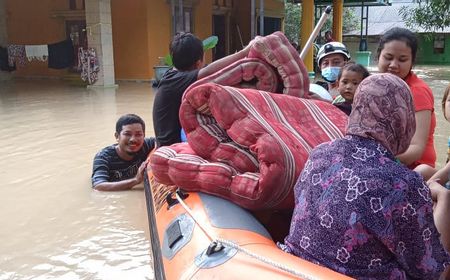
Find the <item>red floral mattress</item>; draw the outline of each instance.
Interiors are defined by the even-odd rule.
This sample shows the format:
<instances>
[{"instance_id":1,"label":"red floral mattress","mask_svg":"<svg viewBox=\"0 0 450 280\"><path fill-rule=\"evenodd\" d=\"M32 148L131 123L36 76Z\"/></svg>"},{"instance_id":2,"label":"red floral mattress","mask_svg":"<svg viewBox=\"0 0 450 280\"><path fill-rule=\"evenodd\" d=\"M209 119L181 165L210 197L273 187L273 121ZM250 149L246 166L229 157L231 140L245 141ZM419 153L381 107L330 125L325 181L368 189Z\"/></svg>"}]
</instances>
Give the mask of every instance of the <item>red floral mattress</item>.
<instances>
[{"instance_id":1,"label":"red floral mattress","mask_svg":"<svg viewBox=\"0 0 450 280\"><path fill-rule=\"evenodd\" d=\"M192 88L186 92L180 110L181 123L187 134L188 142L157 149L149 159L156 180L163 184L176 185L190 191L201 191L227 198L248 209L292 208L294 204L293 187L312 149L319 144L342 136L347 122L347 116L334 106L321 101L271 93L253 89L242 89L209 83Z\"/></svg>"}]
</instances>

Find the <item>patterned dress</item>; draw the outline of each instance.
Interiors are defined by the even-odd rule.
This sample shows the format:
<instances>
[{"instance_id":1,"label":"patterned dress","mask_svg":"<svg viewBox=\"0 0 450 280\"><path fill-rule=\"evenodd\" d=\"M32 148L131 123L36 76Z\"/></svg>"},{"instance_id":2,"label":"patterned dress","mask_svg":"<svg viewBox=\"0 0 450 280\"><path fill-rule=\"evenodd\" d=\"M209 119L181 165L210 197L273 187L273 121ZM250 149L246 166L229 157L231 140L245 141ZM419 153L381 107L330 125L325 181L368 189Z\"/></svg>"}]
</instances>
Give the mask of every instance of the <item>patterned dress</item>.
<instances>
[{"instance_id":1,"label":"patterned dress","mask_svg":"<svg viewBox=\"0 0 450 280\"><path fill-rule=\"evenodd\" d=\"M430 191L421 176L395 161L393 154L377 141L364 137L348 135L345 138L322 144L312 152L295 186L295 208L289 234L280 246L284 250L307 260L326 266L334 270L359 279L437 279L450 259L440 243L439 234L434 224Z\"/></svg>"}]
</instances>

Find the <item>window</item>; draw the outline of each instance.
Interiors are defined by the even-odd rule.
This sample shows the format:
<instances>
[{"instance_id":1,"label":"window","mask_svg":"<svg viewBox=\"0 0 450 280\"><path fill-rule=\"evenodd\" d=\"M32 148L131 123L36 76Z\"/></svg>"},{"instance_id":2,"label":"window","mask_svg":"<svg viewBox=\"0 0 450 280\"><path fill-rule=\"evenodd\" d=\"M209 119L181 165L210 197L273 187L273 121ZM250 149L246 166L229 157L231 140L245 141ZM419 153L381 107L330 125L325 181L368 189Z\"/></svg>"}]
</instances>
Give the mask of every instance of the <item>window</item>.
<instances>
[{"instance_id":1,"label":"window","mask_svg":"<svg viewBox=\"0 0 450 280\"><path fill-rule=\"evenodd\" d=\"M180 10L178 4L175 8L175 17L173 17L175 20L175 24L174 22L175 28L175 33L182 31L187 32L193 32L192 23L192 8L188 8L184 7L182 11L183 11L183 15L181 18L180 14Z\"/></svg>"},{"instance_id":2,"label":"window","mask_svg":"<svg viewBox=\"0 0 450 280\"><path fill-rule=\"evenodd\" d=\"M264 34L261 34L260 27L260 19L258 16L256 23L257 27L257 31L259 35L264 36L272 34L272 33L277 31L281 31L281 18L273 17L264 17Z\"/></svg>"},{"instance_id":3,"label":"window","mask_svg":"<svg viewBox=\"0 0 450 280\"><path fill-rule=\"evenodd\" d=\"M444 53L445 45L445 39L444 34L436 34L434 38L434 43L433 45L434 49L434 53L436 54L440 54Z\"/></svg>"},{"instance_id":4,"label":"window","mask_svg":"<svg viewBox=\"0 0 450 280\"><path fill-rule=\"evenodd\" d=\"M174 34L181 31L188 32L193 32L193 15L192 11L193 11L191 3L183 3L180 7L179 2L180 1L175 1L171 1L172 18L172 22L173 30ZM187 1L183 1L181 2L185 2Z\"/></svg>"}]
</instances>

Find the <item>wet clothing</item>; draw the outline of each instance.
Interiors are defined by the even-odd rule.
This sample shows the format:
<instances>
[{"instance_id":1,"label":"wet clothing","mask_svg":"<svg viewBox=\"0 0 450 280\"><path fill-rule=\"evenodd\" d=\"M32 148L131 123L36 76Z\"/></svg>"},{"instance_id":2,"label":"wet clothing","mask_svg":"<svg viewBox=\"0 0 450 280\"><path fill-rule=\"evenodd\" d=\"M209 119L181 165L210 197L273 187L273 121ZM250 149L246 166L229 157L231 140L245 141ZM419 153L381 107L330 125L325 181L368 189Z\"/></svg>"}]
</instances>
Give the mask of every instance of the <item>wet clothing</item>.
<instances>
[{"instance_id":1,"label":"wet clothing","mask_svg":"<svg viewBox=\"0 0 450 280\"><path fill-rule=\"evenodd\" d=\"M2 71L6 71L10 72L16 70L16 67L14 66L10 66L9 64L8 53L7 48L1 47L0 48L0 70Z\"/></svg>"},{"instance_id":2,"label":"wet clothing","mask_svg":"<svg viewBox=\"0 0 450 280\"><path fill-rule=\"evenodd\" d=\"M62 69L67 68L73 66L74 62L75 56L73 45L71 39L67 39L67 40L51 44L48 45L48 67L55 69Z\"/></svg>"},{"instance_id":3,"label":"wet clothing","mask_svg":"<svg viewBox=\"0 0 450 280\"><path fill-rule=\"evenodd\" d=\"M140 166L147 158L149 154L154 147L155 143L154 138L145 138L143 146L137 153L133 159L129 161L121 159L115 150L117 144L112 145L104 148L99 152L96 155L93 162L92 185L94 187L99 184L105 182L117 182L135 177Z\"/></svg>"},{"instance_id":4,"label":"wet clothing","mask_svg":"<svg viewBox=\"0 0 450 280\"><path fill-rule=\"evenodd\" d=\"M430 191L419 174L396 162L394 155L406 151L415 132L415 116L411 92L405 82L394 75L385 73L373 75L363 80L357 90L349 120L347 135L343 138L319 145L312 152L294 188L295 198L295 206L289 235L285 238L285 244L278 244L283 250L315 263L323 265L341 273L360 279L437 279L450 259L440 242L439 235L433 221L433 204Z\"/></svg>"},{"instance_id":5,"label":"wet clothing","mask_svg":"<svg viewBox=\"0 0 450 280\"><path fill-rule=\"evenodd\" d=\"M165 73L158 86L153 107L153 123L158 147L165 146L181 142L181 126L179 118L179 111L183 94L188 87L197 80L199 70L187 71L180 71L172 69Z\"/></svg>"},{"instance_id":6,"label":"wet clothing","mask_svg":"<svg viewBox=\"0 0 450 280\"><path fill-rule=\"evenodd\" d=\"M12 67L18 66L19 67L23 67L26 65L26 61L25 46L23 45L18 45L12 44L7 47L8 59L9 66Z\"/></svg>"},{"instance_id":7,"label":"wet clothing","mask_svg":"<svg viewBox=\"0 0 450 280\"><path fill-rule=\"evenodd\" d=\"M421 158L410 166L411 170L420 164L426 164L432 167L435 167L436 157L436 152L434 146L434 135L436 124L436 119L434 109L434 99L432 91L426 83L415 74L411 72L406 78L405 81L409 86L413 95L415 110L417 112L425 110L431 110L431 120L427 143L423 154Z\"/></svg>"}]
</instances>

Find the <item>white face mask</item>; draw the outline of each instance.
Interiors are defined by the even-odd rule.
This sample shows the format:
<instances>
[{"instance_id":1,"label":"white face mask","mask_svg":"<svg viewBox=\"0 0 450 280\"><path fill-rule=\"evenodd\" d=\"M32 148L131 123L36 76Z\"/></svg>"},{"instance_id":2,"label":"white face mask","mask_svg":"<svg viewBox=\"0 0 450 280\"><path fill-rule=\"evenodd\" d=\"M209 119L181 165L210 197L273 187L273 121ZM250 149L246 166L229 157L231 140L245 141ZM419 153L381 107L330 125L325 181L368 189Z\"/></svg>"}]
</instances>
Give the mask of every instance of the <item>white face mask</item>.
<instances>
[{"instance_id":1,"label":"white face mask","mask_svg":"<svg viewBox=\"0 0 450 280\"><path fill-rule=\"evenodd\" d=\"M322 68L321 74L324 79L328 82L332 83L336 81L340 72L341 68L342 67L327 67L323 69Z\"/></svg>"}]
</instances>

